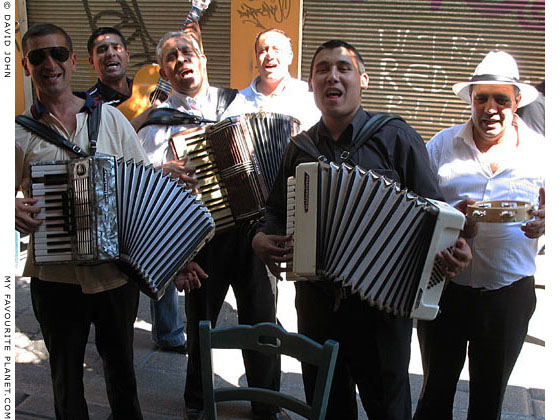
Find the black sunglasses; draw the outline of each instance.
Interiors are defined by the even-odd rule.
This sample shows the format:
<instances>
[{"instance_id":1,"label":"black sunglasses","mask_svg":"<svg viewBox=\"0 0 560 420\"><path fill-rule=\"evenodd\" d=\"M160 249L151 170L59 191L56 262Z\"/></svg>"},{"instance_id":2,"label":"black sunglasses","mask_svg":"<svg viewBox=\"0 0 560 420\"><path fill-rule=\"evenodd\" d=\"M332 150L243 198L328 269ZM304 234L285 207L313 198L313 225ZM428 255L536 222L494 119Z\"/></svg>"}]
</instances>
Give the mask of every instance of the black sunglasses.
<instances>
[{"instance_id":1,"label":"black sunglasses","mask_svg":"<svg viewBox=\"0 0 560 420\"><path fill-rule=\"evenodd\" d=\"M70 51L68 48L59 46L61 47L52 47L44 48L33 50L28 52L27 57L30 63L35 66L39 65L44 62L48 55L49 55L55 60L61 63L63 63L67 61L70 55Z\"/></svg>"}]
</instances>

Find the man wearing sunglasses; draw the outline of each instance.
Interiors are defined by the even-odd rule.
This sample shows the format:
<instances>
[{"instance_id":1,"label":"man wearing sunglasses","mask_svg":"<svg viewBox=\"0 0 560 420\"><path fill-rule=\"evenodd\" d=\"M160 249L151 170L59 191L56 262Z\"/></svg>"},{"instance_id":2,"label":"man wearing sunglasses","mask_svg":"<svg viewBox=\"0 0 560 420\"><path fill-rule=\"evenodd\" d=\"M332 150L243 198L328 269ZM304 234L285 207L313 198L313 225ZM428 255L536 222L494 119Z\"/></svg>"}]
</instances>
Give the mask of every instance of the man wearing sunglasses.
<instances>
[{"instance_id":1,"label":"man wearing sunglasses","mask_svg":"<svg viewBox=\"0 0 560 420\"><path fill-rule=\"evenodd\" d=\"M88 419L88 408L84 397L83 374L84 356L91 324L95 324L95 344L103 361L108 397L114 419L142 419L137 391L133 360L133 328L139 301L139 292L111 262L90 266L62 265L35 266L30 248L23 275L31 277L30 289L34 312L40 326L49 354L56 418L75 420ZM23 57L22 62L26 75L32 78L37 99L25 115L43 124L85 151L92 151L88 133L88 117L99 104L86 92L72 92L71 81L77 59L69 36L62 28L50 24L32 26L22 38ZM28 233L36 231L42 223L33 216L41 212L36 199L29 198L30 173L28 163L36 161L68 160L76 157L71 151L54 144L16 123L15 134L15 188L23 191L26 198L16 198L15 211L15 224L18 231ZM147 162L147 158L133 128L119 111L109 106L103 106L101 113L97 144L97 152Z\"/></svg>"}]
</instances>

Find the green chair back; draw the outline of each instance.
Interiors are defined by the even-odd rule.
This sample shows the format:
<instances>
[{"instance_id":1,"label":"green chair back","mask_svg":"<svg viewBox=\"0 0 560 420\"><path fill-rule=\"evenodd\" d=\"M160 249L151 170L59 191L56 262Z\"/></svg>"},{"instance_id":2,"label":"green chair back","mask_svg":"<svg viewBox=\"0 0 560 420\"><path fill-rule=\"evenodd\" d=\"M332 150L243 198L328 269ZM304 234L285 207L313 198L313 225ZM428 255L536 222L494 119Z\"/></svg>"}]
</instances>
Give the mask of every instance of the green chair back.
<instances>
[{"instance_id":1,"label":"green chair back","mask_svg":"<svg viewBox=\"0 0 560 420\"><path fill-rule=\"evenodd\" d=\"M263 323L252 326L242 325L215 329L211 329L210 321L201 321L199 325L203 392L204 400L205 420L217 420L216 403L224 401L253 401L265 403L284 408L311 420L323 420L326 414L327 406L338 349L338 343L332 340L327 340L323 346L301 334L287 332L280 326L273 323ZM232 349L253 350L269 356L276 355L287 355L297 359L302 362L316 366L318 370L313 400L311 405L290 395L269 389L249 387L227 387L215 389L214 384L214 374L212 362L212 349Z\"/></svg>"}]
</instances>

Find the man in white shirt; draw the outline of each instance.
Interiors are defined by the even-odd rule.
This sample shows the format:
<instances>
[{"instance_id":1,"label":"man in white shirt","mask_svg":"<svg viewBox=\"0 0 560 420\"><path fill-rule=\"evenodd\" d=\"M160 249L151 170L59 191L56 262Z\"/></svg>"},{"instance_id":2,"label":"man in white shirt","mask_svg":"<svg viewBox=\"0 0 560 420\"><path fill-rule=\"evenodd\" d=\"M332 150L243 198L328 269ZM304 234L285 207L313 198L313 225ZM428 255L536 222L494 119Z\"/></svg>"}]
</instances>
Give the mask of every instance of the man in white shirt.
<instances>
[{"instance_id":1,"label":"man in white shirt","mask_svg":"<svg viewBox=\"0 0 560 420\"><path fill-rule=\"evenodd\" d=\"M188 362L184 396L186 409L185 418L189 420L200 420L204 418L198 328L199 320L210 320L215 324L229 286L233 288L237 302L239 323L252 325L261 322L275 322L276 314L274 290L276 286L275 281L269 279L264 265L252 251L250 241L244 229L236 226L230 230L218 233L200 252L195 259L208 274L208 280L187 288L186 299ZM172 84L172 94L159 108L169 108L209 121L217 121L222 118L225 110L237 92L231 89L213 87L209 85L206 74L206 57L196 38L182 32L171 32L164 35L158 44L156 52L161 69L159 74ZM184 122L172 125L152 124L140 130L139 135L151 162L157 167L161 166L172 172L176 169L178 173L184 172L185 162L176 160L169 145L169 139L173 134L200 125L185 116ZM264 387L278 391L280 383L280 359L251 352L243 352L249 386ZM253 404L254 418L264 420L289 419L283 410L262 404ZM193 178L186 183L193 183Z\"/></svg>"},{"instance_id":2,"label":"man in white shirt","mask_svg":"<svg viewBox=\"0 0 560 420\"><path fill-rule=\"evenodd\" d=\"M60 420L88 419L88 408L84 394L83 374L85 352L91 325L95 325L95 344L103 363L108 398L111 409L111 419L142 420L142 415L137 393L133 353L134 323L138 309L139 291L112 262L89 265L58 264L50 265L36 265L32 259L33 250L30 246L23 275L31 277L30 290L34 313L39 323L49 357L56 418ZM97 152L142 162L148 160L132 127L121 113L111 106L102 106L97 143L89 142L88 121L99 105L87 92L73 92L71 83L72 75L76 70L77 56L73 51L71 39L63 29L50 23L31 26L22 39L24 73L32 79L37 99L24 115L48 127L67 140L72 145L90 153ZM30 162L70 160L76 157L75 153L57 145L17 123L15 129L15 188L24 191L25 198L15 198L15 215L16 229L22 233L36 232L44 221L32 217L41 211L36 198L30 198Z\"/></svg>"},{"instance_id":3,"label":"man in white shirt","mask_svg":"<svg viewBox=\"0 0 560 420\"><path fill-rule=\"evenodd\" d=\"M530 222L477 223L474 236L469 242L473 257L470 266L449 281L440 301L441 314L434 321L417 323L424 370L424 384L414 419L419 420L451 419L455 390L468 348L470 383L468 420L499 419L504 395L508 380L522 347L536 303L534 287L535 259L538 249L537 239L545 232L544 174L542 162L544 138L529 128L516 114L517 108L533 101L538 94L532 86L519 82L518 68L514 58L506 52L489 52L479 65L470 81L453 85L453 92L471 106L471 118L466 123L440 131L427 145L430 161L445 199L452 205L466 206L474 201L504 200L529 202L539 206Z\"/></svg>"},{"instance_id":4,"label":"man in white shirt","mask_svg":"<svg viewBox=\"0 0 560 420\"><path fill-rule=\"evenodd\" d=\"M242 90L226 112L227 116L260 111L277 113L289 115L296 118L300 121L302 130L306 130L319 121L321 114L315 103L307 83L291 77L289 67L293 59L293 53L290 39L285 32L278 29L268 29L258 34L255 41L255 50L258 75L247 88Z\"/></svg>"}]
</instances>

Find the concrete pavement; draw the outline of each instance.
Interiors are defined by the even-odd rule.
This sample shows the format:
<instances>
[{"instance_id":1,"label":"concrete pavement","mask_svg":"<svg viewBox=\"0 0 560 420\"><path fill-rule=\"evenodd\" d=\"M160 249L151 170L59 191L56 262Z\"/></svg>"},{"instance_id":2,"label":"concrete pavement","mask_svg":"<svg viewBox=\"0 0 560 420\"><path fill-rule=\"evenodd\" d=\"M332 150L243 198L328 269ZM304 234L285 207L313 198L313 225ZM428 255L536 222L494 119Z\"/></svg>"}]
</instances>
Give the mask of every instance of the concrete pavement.
<instances>
[{"instance_id":1,"label":"concrete pavement","mask_svg":"<svg viewBox=\"0 0 560 420\"><path fill-rule=\"evenodd\" d=\"M53 403L47 352L31 307L28 278L17 277L16 282L16 333L14 339L16 350L16 418L21 420L42 419L54 419ZM135 330L135 364L141 405L145 420L182 419L183 405L183 394L187 357L182 355L155 351L150 338L151 323L148 298L142 295ZM510 380L503 408L502 420L540 420L545 418L545 401L546 359L544 351L545 329L544 309L545 299L544 287L547 269L545 256L539 256L537 279L537 309L530 324L529 335ZM84 374L84 384L91 420L107 419L110 414L104 383L102 364L96 350L92 331L86 351ZM228 350L215 351L214 361L219 383L223 381L238 385L246 382L240 353ZM296 321L293 303L294 295L293 285L284 281L280 285L278 317L288 331L296 331ZM282 389L302 398L303 392L299 363L290 357L282 360ZM422 382L422 373L417 340L414 332L410 373L414 409ZM468 403L468 373L464 368L458 388L454 406L454 420L465 420ZM226 419L251 418L248 403L220 404L220 417ZM219 325L229 325L237 322L235 300L230 289L220 315ZM360 405L360 420L367 418ZM301 418L292 414L294 420ZM184 306L184 298L179 300Z\"/></svg>"}]
</instances>

